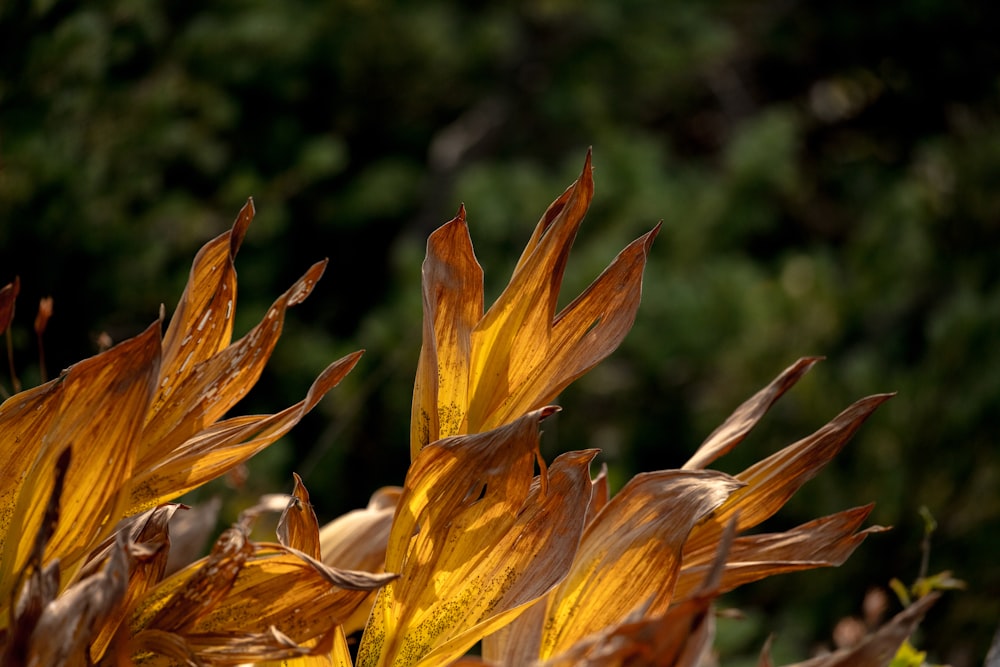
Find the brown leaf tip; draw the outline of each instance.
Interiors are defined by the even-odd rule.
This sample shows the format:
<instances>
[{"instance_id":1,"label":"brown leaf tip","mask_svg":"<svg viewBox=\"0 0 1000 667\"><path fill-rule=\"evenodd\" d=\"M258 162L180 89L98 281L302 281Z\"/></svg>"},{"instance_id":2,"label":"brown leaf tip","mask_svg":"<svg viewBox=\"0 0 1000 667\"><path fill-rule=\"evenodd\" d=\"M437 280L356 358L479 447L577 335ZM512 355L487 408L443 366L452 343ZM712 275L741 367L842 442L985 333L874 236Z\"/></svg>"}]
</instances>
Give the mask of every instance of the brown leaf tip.
<instances>
[{"instance_id":1,"label":"brown leaf tip","mask_svg":"<svg viewBox=\"0 0 1000 667\"><path fill-rule=\"evenodd\" d=\"M235 257L245 237L248 228L255 215L255 208L253 198L249 197L237 216L230 233L230 249L229 254L231 260Z\"/></svg>"}]
</instances>

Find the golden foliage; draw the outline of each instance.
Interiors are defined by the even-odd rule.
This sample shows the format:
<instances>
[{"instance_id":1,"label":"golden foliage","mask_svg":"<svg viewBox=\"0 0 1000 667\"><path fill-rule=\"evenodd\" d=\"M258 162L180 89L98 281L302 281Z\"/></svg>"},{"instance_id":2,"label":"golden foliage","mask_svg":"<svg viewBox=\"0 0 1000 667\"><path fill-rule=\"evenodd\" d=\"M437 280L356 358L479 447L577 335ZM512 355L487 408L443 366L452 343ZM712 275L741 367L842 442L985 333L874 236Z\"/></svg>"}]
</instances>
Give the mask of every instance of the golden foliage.
<instances>
[{"instance_id":1,"label":"golden foliage","mask_svg":"<svg viewBox=\"0 0 1000 667\"><path fill-rule=\"evenodd\" d=\"M69 368L53 381L13 395L0 408L0 649L5 665L353 665L347 635L364 628L357 654L358 667L399 665L698 666L712 648L714 599L735 587L778 573L841 564L877 526L863 528L871 504L823 517L781 533L740 535L770 517L832 458L889 394L861 398L816 432L732 476L704 468L739 444L772 405L819 360L799 359L735 411L680 469L640 473L612 496L605 473L589 474L597 450L566 451L548 465L539 452L540 423L558 409L549 402L618 347L634 321L640 298L643 272L658 226L626 247L585 291L556 313L556 305L571 246L594 194L589 152L581 175L542 215L501 297L485 310L482 272L473 251L465 210L429 236L423 269L424 333L412 398L411 465L402 486L377 490L368 506L320 527L298 475L290 496L252 508L218 538L208 555L168 575L169 520L182 507L169 501L231 469L282 436L355 366L360 352L336 361L321 373L303 400L273 415L224 417L257 381L280 336L285 311L307 297L326 266L319 262L275 301L260 323L238 341L231 341L237 288L234 259L255 211L248 201L230 231L207 243L195 259L186 288L163 336L159 320L137 336ZM800 664L885 666L938 594L933 592L916 601L857 647ZM256 515L280 509L276 543L260 543L248 538ZM11 325L19 283L0 289L0 332ZM463 656L480 641L483 657ZM50 303L39 310L40 336Z\"/></svg>"}]
</instances>

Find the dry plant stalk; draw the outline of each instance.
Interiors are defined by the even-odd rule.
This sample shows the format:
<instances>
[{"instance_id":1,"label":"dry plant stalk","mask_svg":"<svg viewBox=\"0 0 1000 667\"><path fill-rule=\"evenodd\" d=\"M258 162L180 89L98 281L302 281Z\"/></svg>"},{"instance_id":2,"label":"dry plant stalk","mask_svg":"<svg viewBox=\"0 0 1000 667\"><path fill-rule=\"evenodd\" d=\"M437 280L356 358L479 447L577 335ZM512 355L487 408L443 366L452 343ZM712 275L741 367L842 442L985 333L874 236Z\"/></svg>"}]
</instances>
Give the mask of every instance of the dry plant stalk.
<instances>
[{"instance_id":1,"label":"dry plant stalk","mask_svg":"<svg viewBox=\"0 0 1000 667\"><path fill-rule=\"evenodd\" d=\"M377 490L368 506L320 528L299 477L283 508L275 543L258 543L248 537L253 518L274 502L251 509L216 541L208 556L168 575L169 528L180 495L228 471L282 436L354 367L361 352L337 360L321 373L303 400L276 414L222 418L256 382L280 335L285 310L307 298L326 263L316 264L271 306L261 323L240 340L231 341L237 286L233 261L255 212L249 200L229 231L205 245L194 261L187 287L164 334L159 320L142 333L66 370L56 379L11 396L0 409L0 645L4 665L355 665L345 637L363 629L356 656L357 667L400 665L697 666L711 653L714 599L737 586L779 573L841 564L877 526L862 528L872 505L845 510L782 533L740 535L772 515L835 455L888 394L862 398L814 433L733 476L705 468L740 442L767 411L819 359L801 358L740 407L709 437L683 468L638 474L612 497L604 475L590 476L596 450L565 452L549 464L539 452L539 424L559 408L549 405L562 390L613 352L631 327L638 309L644 268L658 226L625 248L586 290L558 313L555 308L570 248L595 190L589 153L580 178L546 209L499 300L484 309L483 273L474 255L464 210L429 237L423 271L424 325L412 405L411 464L402 487ZM914 603L854 648L801 664L885 666L936 596L931 594ZM18 282L0 290L0 329L10 328ZM464 656L481 641L482 657Z\"/></svg>"}]
</instances>

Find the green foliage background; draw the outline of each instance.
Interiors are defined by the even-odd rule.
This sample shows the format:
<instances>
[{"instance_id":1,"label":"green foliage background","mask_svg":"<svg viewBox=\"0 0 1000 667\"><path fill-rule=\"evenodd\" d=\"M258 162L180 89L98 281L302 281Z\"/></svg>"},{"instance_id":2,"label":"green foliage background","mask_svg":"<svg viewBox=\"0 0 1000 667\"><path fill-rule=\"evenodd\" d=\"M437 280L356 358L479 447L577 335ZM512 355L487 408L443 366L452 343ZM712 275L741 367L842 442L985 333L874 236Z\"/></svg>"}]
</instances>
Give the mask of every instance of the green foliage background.
<instances>
[{"instance_id":1,"label":"green foliage background","mask_svg":"<svg viewBox=\"0 0 1000 667\"><path fill-rule=\"evenodd\" d=\"M273 362L245 410L274 410L299 399L322 366L349 350L368 348L362 364L293 435L253 462L244 494L289 488L290 471L300 471L325 519L364 503L378 485L399 483L406 468L409 395L420 338L419 266L425 237L464 201L490 296L497 295L540 213L578 174L588 145L594 148L598 193L568 270L566 298L583 288L629 240L664 220L648 269L638 323L618 354L563 395L564 411L545 437L551 449L601 447L618 483L634 471L678 466L730 411L799 356L828 356L720 466L731 473L817 428L863 394L898 390L834 464L798 494L772 528L875 500L874 521L896 529L869 539L844 568L766 581L728 599L748 611L748 621L723 626L724 662L757 652L767 631L777 632L779 659L800 659L845 614L856 613L866 588L917 576L922 525L916 508L926 504L940 521L931 556L931 570L951 569L971 587L944 600L926 622L922 646L956 666L980 663L1000 613L1000 468L995 439L1000 421L1000 48L994 34L1000 15L993 3L945 0L862 2L616 0L458 3L356 0L338 2L5 0L0 6L0 283L22 280L15 340L19 370L29 384L39 381L30 322L39 296L56 298L46 346L51 372L92 353L102 330L118 341L137 332L178 299L196 249L228 226L247 196L254 196L259 212L240 255L240 333L313 261L329 256L327 275L309 301L294 310Z\"/></svg>"}]
</instances>

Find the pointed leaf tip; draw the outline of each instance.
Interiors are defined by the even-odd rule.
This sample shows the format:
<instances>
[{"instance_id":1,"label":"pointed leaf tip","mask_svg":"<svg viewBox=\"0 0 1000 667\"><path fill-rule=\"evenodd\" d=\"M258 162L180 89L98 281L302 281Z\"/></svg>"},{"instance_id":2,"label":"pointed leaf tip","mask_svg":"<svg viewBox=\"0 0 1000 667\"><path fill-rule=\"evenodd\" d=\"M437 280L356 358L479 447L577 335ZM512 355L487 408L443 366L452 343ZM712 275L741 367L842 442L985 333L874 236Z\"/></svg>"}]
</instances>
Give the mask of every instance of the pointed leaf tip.
<instances>
[{"instance_id":1,"label":"pointed leaf tip","mask_svg":"<svg viewBox=\"0 0 1000 667\"><path fill-rule=\"evenodd\" d=\"M249 226L255 215L255 209L252 197L249 197L239 213L233 224L230 234L230 246L229 255L231 260L235 257L244 239Z\"/></svg>"},{"instance_id":2,"label":"pointed leaf tip","mask_svg":"<svg viewBox=\"0 0 1000 667\"><path fill-rule=\"evenodd\" d=\"M588 148L586 155L585 160L580 179L579 181L589 183L592 189L593 178L592 149L593 148Z\"/></svg>"},{"instance_id":3,"label":"pointed leaf tip","mask_svg":"<svg viewBox=\"0 0 1000 667\"><path fill-rule=\"evenodd\" d=\"M550 405L540 409L538 412L538 418L539 422L543 421L554 414L561 412L562 408L554 405Z\"/></svg>"},{"instance_id":4,"label":"pointed leaf tip","mask_svg":"<svg viewBox=\"0 0 1000 667\"><path fill-rule=\"evenodd\" d=\"M644 236L644 250L647 254L651 248L654 241L659 234L662 228L662 219L648 232Z\"/></svg>"},{"instance_id":5,"label":"pointed leaf tip","mask_svg":"<svg viewBox=\"0 0 1000 667\"><path fill-rule=\"evenodd\" d=\"M303 275L290 291L286 303L290 306L297 305L301 303L310 295L316 284L324 274L328 261L325 259L312 265L308 271Z\"/></svg>"}]
</instances>

